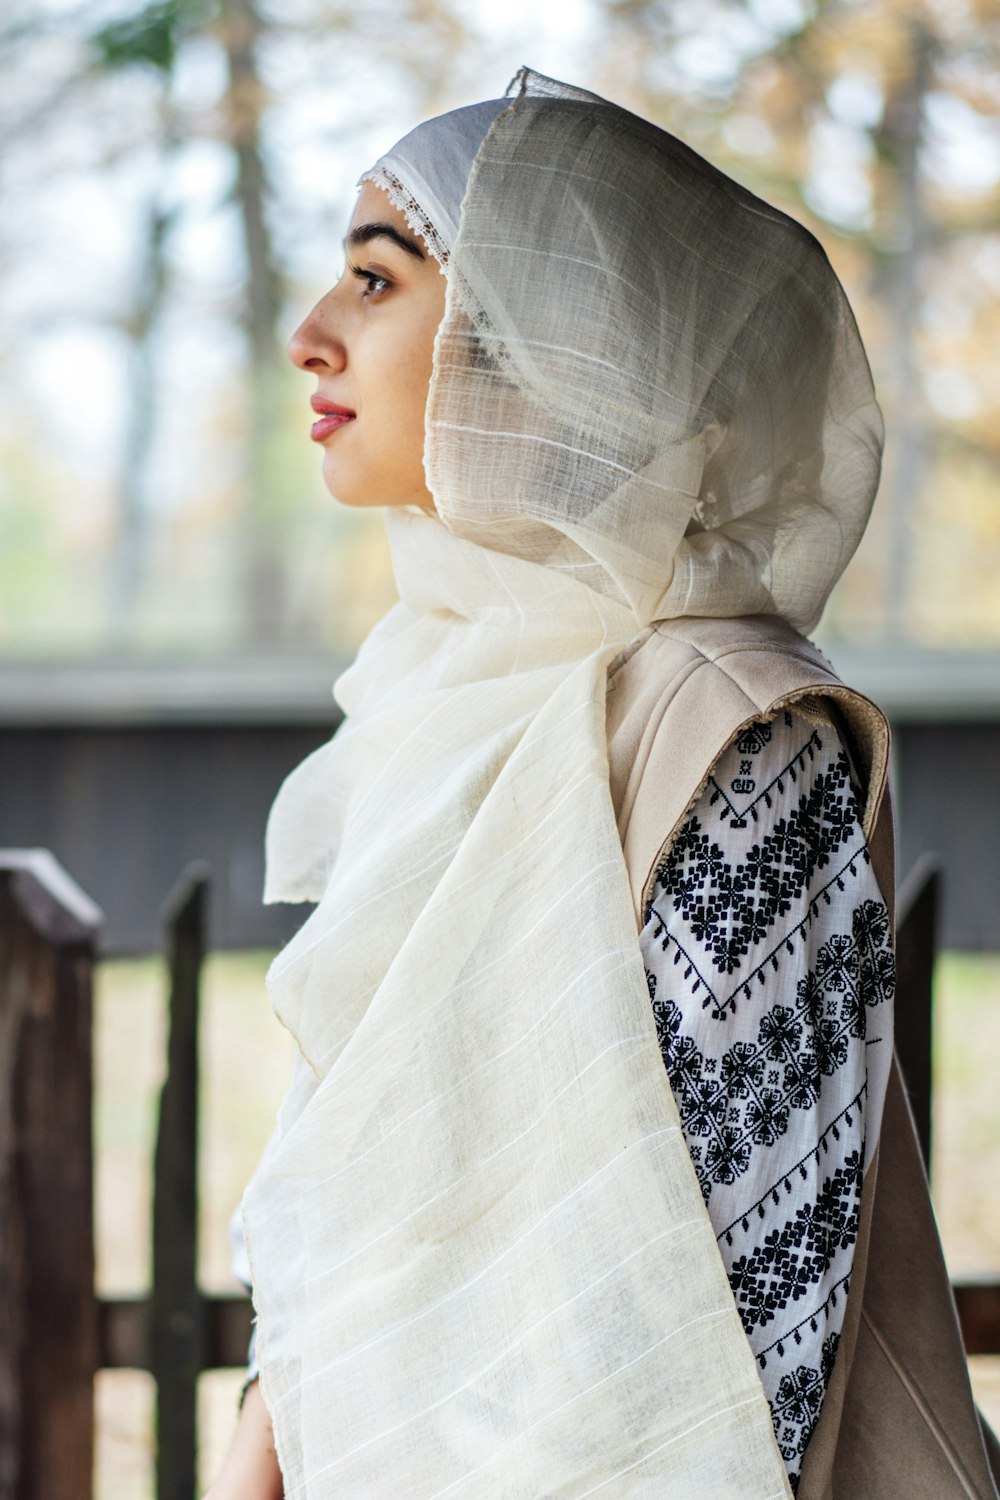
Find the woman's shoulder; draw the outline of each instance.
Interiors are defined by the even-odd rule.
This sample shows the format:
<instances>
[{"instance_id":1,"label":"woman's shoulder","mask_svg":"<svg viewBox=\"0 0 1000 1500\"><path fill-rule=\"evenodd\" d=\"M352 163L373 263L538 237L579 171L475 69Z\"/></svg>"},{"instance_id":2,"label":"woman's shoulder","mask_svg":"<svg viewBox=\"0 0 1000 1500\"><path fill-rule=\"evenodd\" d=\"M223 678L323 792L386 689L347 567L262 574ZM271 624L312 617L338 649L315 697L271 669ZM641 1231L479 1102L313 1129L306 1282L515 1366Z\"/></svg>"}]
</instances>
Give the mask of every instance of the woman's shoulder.
<instances>
[{"instance_id":1,"label":"woman's shoulder","mask_svg":"<svg viewBox=\"0 0 1000 1500\"><path fill-rule=\"evenodd\" d=\"M776 695L803 687L845 689L832 664L813 642L780 617L759 615L728 618L690 616L654 622L636 635L611 663L608 676L611 699L625 697L646 699L682 692L717 690L724 680L747 699L747 706L763 712Z\"/></svg>"},{"instance_id":2,"label":"woman's shoulder","mask_svg":"<svg viewBox=\"0 0 1000 1500\"><path fill-rule=\"evenodd\" d=\"M889 758L889 730L885 718L874 704L843 683L821 652L788 623L774 616L731 619L685 619L658 622L641 633L611 666L607 707L609 783L638 913L644 909L649 872L704 787L713 766L756 724L774 723L778 715L793 710L800 719L830 726L847 753L862 792L864 832L870 834L884 796Z\"/></svg>"}]
</instances>

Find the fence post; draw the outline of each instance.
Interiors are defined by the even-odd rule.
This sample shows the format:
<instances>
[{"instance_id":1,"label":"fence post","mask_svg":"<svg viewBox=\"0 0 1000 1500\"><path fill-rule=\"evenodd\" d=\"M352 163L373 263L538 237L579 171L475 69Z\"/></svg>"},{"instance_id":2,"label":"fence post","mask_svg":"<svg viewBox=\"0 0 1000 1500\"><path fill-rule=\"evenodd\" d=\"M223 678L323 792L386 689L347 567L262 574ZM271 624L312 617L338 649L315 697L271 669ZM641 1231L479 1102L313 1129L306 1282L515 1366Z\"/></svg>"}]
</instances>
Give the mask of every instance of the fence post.
<instances>
[{"instance_id":1,"label":"fence post","mask_svg":"<svg viewBox=\"0 0 1000 1500\"><path fill-rule=\"evenodd\" d=\"M937 940L937 919L941 878L938 865L933 856L924 854L919 858L904 881L899 894L896 939L896 1045L903 1078L909 1098L926 1171L930 1175L932 1135L932 1086L933 974Z\"/></svg>"},{"instance_id":2,"label":"fence post","mask_svg":"<svg viewBox=\"0 0 1000 1500\"><path fill-rule=\"evenodd\" d=\"M197 1445L197 1380L205 1362L205 1312L197 1280L198 1070L198 1029L200 976L204 958L208 871L200 864L187 869L167 902L165 913L170 992L167 1073L161 1093L154 1168L153 1265L151 1368L157 1383L157 1500L191 1500L195 1493Z\"/></svg>"},{"instance_id":3,"label":"fence post","mask_svg":"<svg viewBox=\"0 0 1000 1500\"><path fill-rule=\"evenodd\" d=\"M46 850L0 851L0 1500L88 1500L92 1493L94 1425L93 1379L98 1363L97 1312L94 1289L91 1025L95 943L103 916Z\"/></svg>"}]
</instances>

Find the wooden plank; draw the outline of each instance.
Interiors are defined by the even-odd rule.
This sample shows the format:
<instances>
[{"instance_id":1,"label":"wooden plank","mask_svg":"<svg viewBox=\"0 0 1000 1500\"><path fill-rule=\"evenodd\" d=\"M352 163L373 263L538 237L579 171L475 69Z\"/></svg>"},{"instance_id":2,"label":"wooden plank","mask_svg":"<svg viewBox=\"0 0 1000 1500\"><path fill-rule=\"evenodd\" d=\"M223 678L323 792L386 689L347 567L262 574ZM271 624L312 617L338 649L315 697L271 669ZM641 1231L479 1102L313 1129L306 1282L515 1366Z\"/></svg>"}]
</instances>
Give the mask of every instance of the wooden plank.
<instances>
[{"instance_id":1,"label":"wooden plank","mask_svg":"<svg viewBox=\"0 0 1000 1500\"><path fill-rule=\"evenodd\" d=\"M104 923L103 912L76 883L47 848L0 849L0 871L6 872L20 912L40 937L58 945L92 944Z\"/></svg>"},{"instance_id":2,"label":"wooden plank","mask_svg":"<svg viewBox=\"0 0 1000 1500\"><path fill-rule=\"evenodd\" d=\"M99 1366L103 1369L129 1369L152 1370L151 1323L151 1298L146 1296L130 1298L103 1298L98 1300Z\"/></svg>"},{"instance_id":3,"label":"wooden plank","mask_svg":"<svg viewBox=\"0 0 1000 1500\"><path fill-rule=\"evenodd\" d=\"M0 856L0 1324L0 1500L89 1500L93 1488L93 1377L99 1361L94 1293L91 1031L94 949L102 915L44 851L4 851Z\"/></svg>"},{"instance_id":4,"label":"wooden plank","mask_svg":"<svg viewBox=\"0 0 1000 1500\"><path fill-rule=\"evenodd\" d=\"M900 890L896 936L896 1004L895 1041L901 1069L909 1097L926 1171L930 1171L932 1139L932 1106L933 974L936 951L941 878L937 863L932 856L924 855L917 861Z\"/></svg>"},{"instance_id":5,"label":"wooden plank","mask_svg":"<svg viewBox=\"0 0 1000 1500\"><path fill-rule=\"evenodd\" d=\"M954 1289L966 1352L970 1355L1000 1355L1000 1281L958 1282Z\"/></svg>"},{"instance_id":6,"label":"wooden plank","mask_svg":"<svg viewBox=\"0 0 1000 1500\"><path fill-rule=\"evenodd\" d=\"M209 875L202 865L187 870L167 904L166 925L170 989L167 1073L161 1095L154 1167L153 1284L151 1307L151 1368L157 1383L157 1500L190 1500L194 1496L197 1442L197 1380L204 1363L204 1305L197 1284L198 1043L199 984L205 949L205 919Z\"/></svg>"},{"instance_id":7,"label":"wooden plank","mask_svg":"<svg viewBox=\"0 0 1000 1500\"><path fill-rule=\"evenodd\" d=\"M244 1296L215 1296L205 1299L206 1331L206 1368L240 1368L246 1365L247 1353L251 1332L253 1311L250 1299Z\"/></svg>"},{"instance_id":8,"label":"wooden plank","mask_svg":"<svg viewBox=\"0 0 1000 1500\"><path fill-rule=\"evenodd\" d=\"M101 1368L131 1368L152 1370L151 1299L147 1297L108 1298L99 1300L99 1363ZM211 1295L202 1297L203 1349L206 1369L240 1368L245 1364L252 1323L252 1308L249 1298L239 1295Z\"/></svg>"}]
</instances>

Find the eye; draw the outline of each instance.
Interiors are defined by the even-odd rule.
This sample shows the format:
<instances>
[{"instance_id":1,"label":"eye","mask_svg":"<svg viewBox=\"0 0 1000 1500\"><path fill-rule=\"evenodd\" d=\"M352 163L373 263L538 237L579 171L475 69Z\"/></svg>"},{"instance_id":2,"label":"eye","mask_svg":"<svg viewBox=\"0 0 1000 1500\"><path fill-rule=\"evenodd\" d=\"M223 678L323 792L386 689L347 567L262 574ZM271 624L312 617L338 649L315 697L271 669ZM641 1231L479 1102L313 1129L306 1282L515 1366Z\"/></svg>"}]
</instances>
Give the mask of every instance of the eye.
<instances>
[{"instance_id":1,"label":"eye","mask_svg":"<svg viewBox=\"0 0 1000 1500\"><path fill-rule=\"evenodd\" d=\"M361 294L363 298L379 298L390 288L392 283L384 276L376 272L352 265L350 269L353 275L367 285Z\"/></svg>"}]
</instances>

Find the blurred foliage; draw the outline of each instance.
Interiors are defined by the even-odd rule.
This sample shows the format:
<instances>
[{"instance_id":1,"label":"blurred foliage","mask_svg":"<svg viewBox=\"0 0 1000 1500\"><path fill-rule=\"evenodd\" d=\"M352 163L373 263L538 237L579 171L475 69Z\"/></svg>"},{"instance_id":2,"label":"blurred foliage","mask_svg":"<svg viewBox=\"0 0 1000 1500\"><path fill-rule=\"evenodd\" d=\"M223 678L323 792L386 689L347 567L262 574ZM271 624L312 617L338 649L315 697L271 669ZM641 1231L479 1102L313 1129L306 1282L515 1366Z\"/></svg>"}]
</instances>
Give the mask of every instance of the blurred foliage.
<instances>
[{"instance_id":1,"label":"blurred foliage","mask_svg":"<svg viewBox=\"0 0 1000 1500\"><path fill-rule=\"evenodd\" d=\"M336 273L337 244L356 170L417 117L501 90L512 67L497 65L501 23L505 54L558 73L540 52L540 19L526 8L516 24L463 0L286 0L41 0L11 0L0 24L0 190L9 209L0 228L0 651L7 655L321 646L348 654L393 594L379 517L346 512L324 496L306 432L305 392L280 352L290 327ZM1000 14L993 0L569 0L548 17L555 32L585 34L588 60L574 78L663 123L750 187L809 223L827 248L856 308L888 422L884 488L867 539L827 612L826 634L951 646L1000 643Z\"/></svg>"},{"instance_id":2,"label":"blurred foliage","mask_svg":"<svg viewBox=\"0 0 1000 1500\"><path fill-rule=\"evenodd\" d=\"M165 0L165 3L150 5L133 14L129 14L100 26L89 37L99 66L110 69L146 64L168 75L173 67L179 45L207 18L208 6L196 0Z\"/></svg>"}]
</instances>

